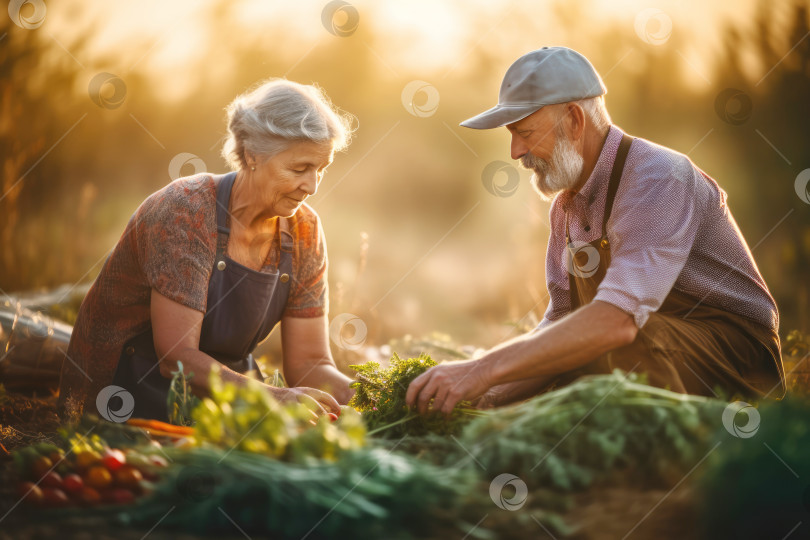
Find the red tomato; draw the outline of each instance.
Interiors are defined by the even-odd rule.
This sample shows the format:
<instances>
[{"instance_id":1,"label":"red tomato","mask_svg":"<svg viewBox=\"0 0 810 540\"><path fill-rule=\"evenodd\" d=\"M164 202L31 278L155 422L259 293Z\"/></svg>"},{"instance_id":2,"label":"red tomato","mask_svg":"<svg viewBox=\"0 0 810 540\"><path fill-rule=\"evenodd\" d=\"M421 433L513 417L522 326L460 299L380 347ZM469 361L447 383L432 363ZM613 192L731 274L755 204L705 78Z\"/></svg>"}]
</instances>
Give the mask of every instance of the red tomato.
<instances>
[{"instance_id":1,"label":"red tomato","mask_svg":"<svg viewBox=\"0 0 810 540\"><path fill-rule=\"evenodd\" d=\"M78 498L81 503L85 505L90 506L98 504L101 500L101 496L97 490L88 486L84 486L78 494Z\"/></svg>"},{"instance_id":2,"label":"red tomato","mask_svg":"<svg viewBox=\"0 0 810 540\"><path fill-rule=\"evenodd\" d=\"M77 474L73 473L65 476L62 481L63 486L64 490L70 493L79 493L82 489L84 487L84 483L81 477Z\"/></svg>"},{"instance_id":3,"label":"red tomato","mask_svg":"<svg viewBox=\"0 0 810 540\"><path fill-rule=\"evenodd\" d=\"M110 500L113 504L130 504L134 503L135 499L133 492L127 489L123 488L113 488L110 492L109 496Z\"/></svg>"},{"instance_id":4,"label":"red tomato","mask_svg":"<svg viewBox=\"0 0 810 540\"><path fill-rule=\"evenodd\" d=\"M47 487L42 489L42 492L45 505L51 507L60 507L69 505L70 502L67 496L61 489L55 488L49 488Z\"/></svg>"},{"instance_id":5,"label":"red tomato","mask_svg":"<svg viewBox=\"0 0 810 540\"><path fill-rule=\"evenodd\" d=\"M142 473L136 468L130 465L124 465L115 472L115 480L117 485L127 488L137 488L143 479Z\"/></svg>"},{"instance_id":6,"label":"red tomato","mask_svg":"<svg viewBox=\"0 0 810 540\"><path fill-rule=\"evenodd\" d=\"M44 456L40 456L33 461L31 465L31 470L35 478L38 480L50 471L53 466L53 462L49 458Z\"/></svg>"},{"instance_id":7,"label":"red tomato","mask_svg":"<svg viewBox=\"0 0 810 540\"><path fill-rule=\"evenodd\" d=\"M18 484L17 489L19 497L29 504L39 505L43 503L43 492L39 487L32 482L25 481Z\"/></svg>"},{"instance_id":8,"label":"red tomato","mask_svg":"<svg viewBox=\"0 0 810 540\"><path fill-rule=\"evenodd\" d=\"M98 465L92 467L85 473L84 482L89 486L98 489L102 489L107 487L113 482L112 474L103 466Z\"/></svg>"},{"instance_id":9,"label":"red tomato","mask_svg":"<svg viewBox=\"0 0 810 540\"><path fill-rule=\"evenodd\" d=\"M330 412L328 414L330 421L335 422L337 419L338 421L338 415L334 413Z\"/></svg>"},{"instance_id":10,"label":"red tomato","mask_svg":"<svg viewBox=\"0 0 810 540\"><path fill-rule=\"evenodd\" d=\"M63 489L63 480L61 476L55 471L51 471L43 476L40 483L43 488L47 487L54 488Z\"/></svg>"},{"instance_id":11,"label":"red tomato","mask_svg":"<svg viewBox=\"0 0 810 540\"><path fill-rule=\"evenodd\" d=\"M117 470L126 462L126 458L123 452L119 450L115 449L107 449L104 454L102 458L102 462L111 472L115 472Z\"/></svg>"}]
</instances>

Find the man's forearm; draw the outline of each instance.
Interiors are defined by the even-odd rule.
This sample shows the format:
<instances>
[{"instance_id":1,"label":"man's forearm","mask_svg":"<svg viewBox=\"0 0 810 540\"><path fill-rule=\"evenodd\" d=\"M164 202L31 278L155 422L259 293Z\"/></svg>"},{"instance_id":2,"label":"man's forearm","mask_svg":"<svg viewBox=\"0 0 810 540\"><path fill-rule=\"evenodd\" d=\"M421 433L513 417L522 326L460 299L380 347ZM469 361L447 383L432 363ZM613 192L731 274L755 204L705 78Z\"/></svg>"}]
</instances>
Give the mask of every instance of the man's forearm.
<instances>
[{"instance_id":1,"label":"man's forearm","mask_svg":"<svg viewBox=\"0 0 810 540\"><path fill-rule=\"evenodd\" d=\"M595 301L540 330L514 339L493 349L481 360L488 363L487 368L494 386L520 381L526 384L511 387L512 392L527 391L532 385L526 381L530 379L549 378L585 365L605 353L633 341L637 331L632 317L615 306L603 302Z\"/></svg>"},{"instance_id":2,"label":"man's forearm","mask_svg":"<svg viewBox=\"0 0 810 540\"><path fill-rule=\"evenodd\" d=\"M543 388L551 382L554 376L541 376L522 380L510 382L493 387L485 394L477 405L480 408L485 408L498 407L511 404L537 395Z\"/></svg>"}]
</instances>

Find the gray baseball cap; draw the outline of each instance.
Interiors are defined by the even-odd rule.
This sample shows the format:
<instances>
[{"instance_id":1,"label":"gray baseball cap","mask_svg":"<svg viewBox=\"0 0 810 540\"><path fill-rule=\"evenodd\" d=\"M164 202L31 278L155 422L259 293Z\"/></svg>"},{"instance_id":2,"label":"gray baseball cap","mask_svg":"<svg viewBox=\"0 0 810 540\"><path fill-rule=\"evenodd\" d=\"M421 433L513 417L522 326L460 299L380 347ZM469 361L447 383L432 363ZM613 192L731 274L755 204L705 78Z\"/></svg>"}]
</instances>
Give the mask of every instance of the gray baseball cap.
<instances>
[{"instance_id":1,"label":"gray baseball cap","mask_svg":"<svg viewBox=\"0 0 810 540\"><path fill-rule=\"evenodd\" d=\"M569 102L603 95L608 91L595 69L585 57L574 50L564 47L544 47L522 56L510 66L505 75L500 89L498 105L476 116L461 122L461 126L477 129L490 129L500 127L523 119L546 105Z\"/></svg>"}]
</instances>

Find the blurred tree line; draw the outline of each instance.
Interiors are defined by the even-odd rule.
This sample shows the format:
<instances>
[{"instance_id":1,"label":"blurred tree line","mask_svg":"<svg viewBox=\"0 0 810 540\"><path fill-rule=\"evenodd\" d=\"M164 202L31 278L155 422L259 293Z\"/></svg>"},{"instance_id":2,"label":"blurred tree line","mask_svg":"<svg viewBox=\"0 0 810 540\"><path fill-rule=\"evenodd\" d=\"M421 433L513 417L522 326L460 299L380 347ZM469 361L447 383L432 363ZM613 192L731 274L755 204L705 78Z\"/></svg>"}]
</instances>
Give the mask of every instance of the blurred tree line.
<instances>
[{"instance_id":1,"label":"blurred tree line","mask_svg":"<svg viewBox=\"0 0 810 540\"><path fill-rule=\"evenodd\" d=\"M237 94L263 77L285 74L302 82L318 81L339 106L358 115L361 128L347 157L339 157L329 174L343 184L332 195L326 182L319 211L326 225L330 252L352 256L363 250L364 282L343 283L351 272L332 258L332 296L350 294L352 298L333 298L333 314L351 309L366 320L382 320L371 336L382 341L420 328L402 328L405 296L392 295L393 303L381 303L393 285L482 195L481 170L488 159L506 159L508 148L490 146L493 135L457 137L467 148L447 134L460 122L497 98L470 88L492 88L512 60L481 49L464 59L468 67L441 84L442 107L430 123L402 116L400 93L407 75L382 64L376 48L386 33L361 25L354 39L335 39L303 56L304 51L291 52L284 38L294 32L281 21L261 31L272 34L279 50L269 50L255 33L243 32L224 1L206 7L218 30L204 52L202 83L228 74L216 84L201 84L195 94L177 102L162 99L170 78L156 81L138 68L117 65L116 51L94 52L91 66L81 64L90 56L85 36L64 45L47 32L21 28L0 16L0 155L3 182L0 203L0 287L7 292L92 280L141 199L171 181L166 169L173 155L193 151L212 171L223 172L219 149L225 131L223 107ZM586 54L598 66L610 66L624 47L635 52L606 78L608 105L615 122L629 132L687 153L729 193L731 208L780 307L783 334L797 326L806 330L810 255L810 207L797 196L793 183L798 173L809 166L810 131L805 110L810 90L810 45L807 7L798 3L784 22L775 23L765 3L750 24L722 28L724 46L702 91L683 82L694 75L677 52L689 37L675 36L666 47L639 47L637 36L617 24L582 37L570 4L554 12L572 37L570 45ZM451 330L467 341L493 341L494 333L483 337L468 322L473 316L497 323L544 311L542 267L547 230L538 226L530 232L500 241L497 231L509 221L508 211L498 218L478 209L460 229L468 248L486 240L504 246L493 257L512 256L509 275L473 290L456 305L433 305L434 317L420 317L428 329ZM89 71L119 76L126 83L119 88L94 89ZM453 273L475 272L478 258L492 256L470 249ZM752 52L761 68L752 78L741 55ZM371 244L359 241L361 231L369 231ZM522 186L519 197L533 197ZM194 172L187 162L181 173ZM289 58L302 59L292 67Z\"/></svg>"}]
</instances>

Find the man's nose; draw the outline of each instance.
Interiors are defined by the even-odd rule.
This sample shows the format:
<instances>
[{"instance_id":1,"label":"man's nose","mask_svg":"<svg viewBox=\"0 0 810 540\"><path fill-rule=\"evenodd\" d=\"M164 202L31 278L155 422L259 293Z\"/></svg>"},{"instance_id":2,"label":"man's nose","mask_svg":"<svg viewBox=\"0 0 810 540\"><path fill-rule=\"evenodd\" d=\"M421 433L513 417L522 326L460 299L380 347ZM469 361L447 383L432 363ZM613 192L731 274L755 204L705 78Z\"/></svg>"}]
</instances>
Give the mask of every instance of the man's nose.
<instances>
[{"instance_id":1,"label":"man's nose","mask_svg":"<svg viewBox=\"0 0 810 540\"><path fill-rule=\"evenodd\" d=\"M521 138L515 135L512 135L510 148L511 152L511 157L516 160L520 158L528 152L528 148Z\"/></svg>"}]
</instances>

